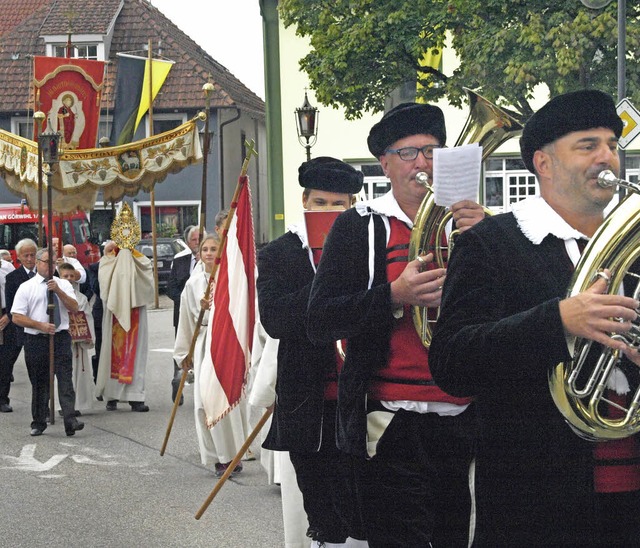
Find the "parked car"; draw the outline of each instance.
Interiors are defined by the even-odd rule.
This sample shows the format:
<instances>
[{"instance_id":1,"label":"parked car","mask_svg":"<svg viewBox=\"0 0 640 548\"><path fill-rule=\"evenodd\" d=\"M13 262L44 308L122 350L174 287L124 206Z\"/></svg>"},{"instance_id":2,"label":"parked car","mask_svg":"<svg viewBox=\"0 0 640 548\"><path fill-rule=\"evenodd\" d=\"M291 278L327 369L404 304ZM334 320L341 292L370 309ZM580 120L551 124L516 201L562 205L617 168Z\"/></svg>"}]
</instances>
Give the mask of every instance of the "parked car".
<instances>
[{"instance_id":1,"label":"parked car","mask_svg":"<svg viewBox=\"0 0 640 548\"><path fill-rule=\"evenodd\" d=\"M171 266L174 256L179 252L190 249L180 238L156 238L157 256L158 282L159 288L166 288L171 270ZM153 243L152 239L143 239L136 245L136 249L153 261Z\"/></svg>"}]
</instances>

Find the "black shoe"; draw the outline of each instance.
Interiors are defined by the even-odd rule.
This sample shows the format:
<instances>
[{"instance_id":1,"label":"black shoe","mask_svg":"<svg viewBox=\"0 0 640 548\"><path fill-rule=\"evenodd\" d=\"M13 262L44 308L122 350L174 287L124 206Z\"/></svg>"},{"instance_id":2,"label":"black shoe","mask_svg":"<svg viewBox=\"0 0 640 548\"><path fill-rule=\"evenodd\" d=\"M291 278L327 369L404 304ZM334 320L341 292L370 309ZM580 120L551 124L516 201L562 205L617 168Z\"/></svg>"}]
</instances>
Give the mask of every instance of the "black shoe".
<instances>
[{"instance_id":1,"label":"black shoe","mask_svg":"<svg viewBox=\"0 0 640 548\"><path fill-rule=\"evenodd\" d=\"M173 380L172 382L172 402L175 402L179 386L179 380L177 384ZM184 401L184 396L181 394L179 405L183 405Z\"/></svg>"},{"instance_id":2,"label":"black shoe","mask_svg":"<svg viewBox=\"0 0 640 548\"><path fill-rule=\"evenodd\" d=\"M30 432L30 435L33 436L39 436L43 434L43 430L38 428L32 428Z\"/></svg>"},{"instance_id":3,"label":"black shoe","mask_svg":"<svg viewBox=\"0 0 640 548\"><path fill-rule=\"evenodd\" d=\"M96 397L97 401L103 401L103 396L98 396Z\"/></svg>"},{"instance_id":4,"label":"black shoe","mask_svg":"<svg viewBox=\"0 0 640 548\"><path fill-rule=\"evenodd\" d=\"M142 402L130 402L131 410L131 411L136 412L147 412L151 409L150 408Z\"/></svg>"},{"instance_id":5,"label":"black shoe","mask_svg":"<svg viewBox=\"0 0 640 548\"><path fill-rule=\"evenodd\" d=\"M9 413L13 411L12 407L8 404L0 404L0 412L5 413Z\"/></svg>"},{"instance_id":6,"label":"black shoe","mask_svg":"<svg viewBox=\"0 0 640 548\"><path fill-rule=\"evenodd\" d=\"M77 417L82 416L82 415L81 411L77 410L75 410L75 417ZM62 410L59 410L58 413L61 416L63 416L63 414Z\"/></svg>"},{"instance_id":7,"label":"black shoe","mask_svg":"<svg viewBox=\"0 0 640 548\"><path fill-rule=\"evenodd\" d=\"M106 410L110 411L114 411L117 410L117 406L118 400L109 400L106 405Z\"/></svg>"},{"instance_id":8,"label":"black shoe","mask_svg":"<svg viewBox=\"0 0 640 548\"><path fill-rule=\"evenodd\" d=\"M76 431L78 431L82 430L85 426L83 422L78 421L74 418L71 422L65 425L65 432L67 436L72 436L74 435Z\"/></svg>"}]
</instances>

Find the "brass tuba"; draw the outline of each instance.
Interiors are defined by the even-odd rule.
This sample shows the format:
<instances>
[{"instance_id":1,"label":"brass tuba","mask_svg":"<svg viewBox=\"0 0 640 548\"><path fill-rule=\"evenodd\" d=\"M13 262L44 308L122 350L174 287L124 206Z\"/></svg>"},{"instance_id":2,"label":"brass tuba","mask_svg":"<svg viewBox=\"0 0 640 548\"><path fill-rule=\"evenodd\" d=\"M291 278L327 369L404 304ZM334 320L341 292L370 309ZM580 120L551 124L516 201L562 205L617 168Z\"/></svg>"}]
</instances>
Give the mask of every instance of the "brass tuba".
<instances>
[{"instance_id":1,"label":"brass tuba","mask_svg":"<svg viewBox=\"0 0 640 548\"><path fill-rule=\"evenodd\" d=\"M524 123L517 119L515 114L505 111L470 89L465 88L470 103L470 113L463 129L454 146L459 146L472 143L478 143L483 147L482 160L486 159L493 151L510 138L520 134ZM445 229L453 214L444 207L436 205L434 194L428 183L426 173L418 173L416 180L427 187L427 193L422 202L415 218L410 240L408 257L410 262L418 256L430 252L434 252L434 261L441 269L445 267L458 231L454 231L449 235L447 247L441 244ZM430 315L427 307L413 306L412 311L413 322L424 346L428 348L432 337L432 326L437 319L439 309L433 309ZM491 211L485 207L485 215L492 215Z\"/></svg>"},{"instance_id":2,"label":"brass tuba","mask_svg":"<svg viewBox=\"0 0 640 548\"><path fill-rule=\"evenodd\" d=\"M637 373L637 369L628 375L617 368L621 358L620 352L586 339L577 338L575 342L574 358L567 362L561 362L550 371L548 382L554 402L571 427L583 438L595 441L621 439L640 432L640 382L632 383L630 377ZM640 257L640 185L619 179L610 171L603 171L598 178L598 183L604 187L620 185L631 191L606 218L589 242L578 263L567 296L573 296L587 289L606 267L611 273L607 294L618 294L624 282L628 293L638 300L640 293L640 275L629 270ZM605 398L605 389L613 375L623 375L630 386L631 403L623 405ZM640 323L637 319L628 333L611 335L636 348L640 345ZM603 411L615 407L617 417L608 417Z\"/></svg>"}]
</instances>

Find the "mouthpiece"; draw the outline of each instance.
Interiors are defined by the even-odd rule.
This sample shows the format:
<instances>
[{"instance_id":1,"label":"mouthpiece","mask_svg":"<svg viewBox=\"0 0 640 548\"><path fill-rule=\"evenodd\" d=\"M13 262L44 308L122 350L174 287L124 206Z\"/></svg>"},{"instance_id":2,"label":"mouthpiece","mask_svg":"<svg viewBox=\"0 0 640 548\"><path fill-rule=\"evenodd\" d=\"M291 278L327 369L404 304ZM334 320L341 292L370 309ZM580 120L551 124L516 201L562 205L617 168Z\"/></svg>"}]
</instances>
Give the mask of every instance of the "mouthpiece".
<instances>
[{"instance_id":1,"label":"mouthpiece","mask_svg":"<svg viewBox=\"0 0 640 548\"><path fill-rule=\"evenodd\" d=\"M616 177L612 171L608 170L603 170L598 176L597 182L600 187L605 188L615 186L619 186L624 188L630 191L635 193L640 194L640 184L632 182Z\"/></svg>"},{"instance_id":2,"label":"mouthpiece","mask_svg":"<svg viewBox=\"0 0 640 548\"><path fill-rule=\"evenodd\" d=\"M621 180L615 176L613 172L609 170L603 170L598 176L597 182L599 186L603 188L607 188L613 186L617 186Z\"/></svg>"},{"instance_id":3,"label":"mouthpiece","mask_svg":"<svg viewBox=\"0 0 640 548\"><path fill-rule=\"evenodd\" d=\"M429 178L427 173L423 172L420 172L415 175L416 182L423 186L428 187L429 185Z\"/></svg>"}]
</instances>

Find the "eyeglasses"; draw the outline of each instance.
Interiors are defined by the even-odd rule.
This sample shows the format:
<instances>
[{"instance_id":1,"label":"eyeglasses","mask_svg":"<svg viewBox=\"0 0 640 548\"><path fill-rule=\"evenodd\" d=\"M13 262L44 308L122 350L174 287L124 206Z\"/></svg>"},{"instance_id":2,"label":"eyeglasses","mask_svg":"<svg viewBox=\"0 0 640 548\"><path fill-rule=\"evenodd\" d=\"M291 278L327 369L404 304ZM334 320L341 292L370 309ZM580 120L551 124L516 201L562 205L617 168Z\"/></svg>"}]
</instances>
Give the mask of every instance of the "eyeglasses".
<instances>
[{"instance_id":1,"label":"eyeglasses","mask_svg":"<svg viewBox=\"0 0 640 548\"><path fill-rule=\"evenodd\" d=\"M390 148L385 151L385 154L390 153L397 153L400 158L404 161L411 161L416 159L420 151L425 158L430 160L433 159L433 150L436 149L443 148L438 145L427 145L421 148L415 147L405 147L397 149L392 149Z\"/></svg>"}]
</instances>

